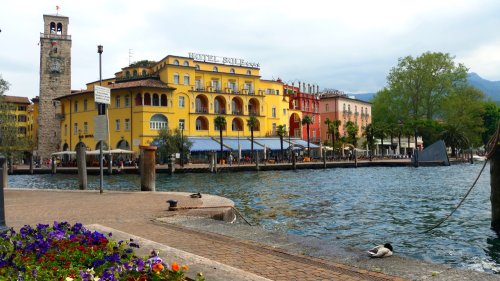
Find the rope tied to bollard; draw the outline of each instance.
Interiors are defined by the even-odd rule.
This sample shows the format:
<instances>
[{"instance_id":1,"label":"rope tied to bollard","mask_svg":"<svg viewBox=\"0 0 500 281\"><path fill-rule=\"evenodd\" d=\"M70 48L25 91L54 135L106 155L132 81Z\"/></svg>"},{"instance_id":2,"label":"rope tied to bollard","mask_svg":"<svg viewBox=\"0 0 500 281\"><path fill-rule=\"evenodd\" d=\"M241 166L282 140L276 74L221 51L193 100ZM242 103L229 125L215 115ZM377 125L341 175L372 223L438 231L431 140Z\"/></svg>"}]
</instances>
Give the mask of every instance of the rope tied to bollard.
<instances>
[{"instance_id":1,"label":"rope tied to bollard","mask_svg":"<svg viewBox=\"0 0 500 281\"><path fill-rule=\"evenodd\" d=\"M433 230L438 227L443 223L449 218L450 218L455 211L460 207L475 186L480 177L483 172L485 167L489 160L494 155L498 142L500 138L500 122L498 122L497 129L495 133L489 141L486 146L485 146L487 150L486 155L486 161L484 161L484 164L474 182L465 195L456 207L444 218L438 223L432 227L423 232L422 233L422 234L427 233Z\"/></svg>"}]
</instances>

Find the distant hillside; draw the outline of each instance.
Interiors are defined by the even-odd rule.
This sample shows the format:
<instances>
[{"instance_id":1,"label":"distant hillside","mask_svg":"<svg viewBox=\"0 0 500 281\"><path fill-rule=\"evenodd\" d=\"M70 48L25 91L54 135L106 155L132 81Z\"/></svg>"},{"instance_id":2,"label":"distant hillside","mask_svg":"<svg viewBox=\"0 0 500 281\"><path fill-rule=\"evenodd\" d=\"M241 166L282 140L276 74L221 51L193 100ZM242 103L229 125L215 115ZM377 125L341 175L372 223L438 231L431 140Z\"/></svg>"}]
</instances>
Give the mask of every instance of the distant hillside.
<instances>
[{"instance_id":1,"label":"distant hillside","mask_svg":"<svg viewBox=\"0 0 500 281\"><path fill-rule=\"evenodd\" d=\"M486 96L499 103L500 103L500 81L492 81L481 78L478 74L474 73L469 73L467 79L470 85L482 91ZM353 96L357 99L369 102L371 102L371 100L376 93L365 93L361 94L348 94Z\"/></svg>"},{"instance_id":2,"label":"distant hillside","mask_svg":"<svg viewBox=\"0 0 500 281\"><path fill-rule=\"evenodd\" d=\"M468 81L470 85L480 90L488 97L495 101L500 102L500 81L492 81L481 78L478 74L474 73L469 73L468 76Z\"/></svg>"}]
</instances>

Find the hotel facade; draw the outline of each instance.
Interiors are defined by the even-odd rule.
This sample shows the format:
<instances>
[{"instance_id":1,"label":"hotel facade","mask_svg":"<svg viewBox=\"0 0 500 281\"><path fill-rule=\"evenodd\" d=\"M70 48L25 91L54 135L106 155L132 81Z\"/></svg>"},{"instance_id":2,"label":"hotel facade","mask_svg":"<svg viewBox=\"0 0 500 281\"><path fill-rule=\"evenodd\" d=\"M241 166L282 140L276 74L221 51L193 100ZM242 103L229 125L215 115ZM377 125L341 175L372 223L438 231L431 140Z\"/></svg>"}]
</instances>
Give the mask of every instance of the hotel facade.
<instances>
[{"instance_id":1,"label":"hotel facade","mask_svg":"<svg viewBox=\"0 0 500 281\"><path fill-rule=\"evenodd\" d=\"M245 138L251 136L247 121L251 116L257 117L257 125L254 129L254 137L267 137L276 136L276 126L289 124L288 119L301 116L300 110L290 109L288 96L284 94L282 82L262 79L260 75L260 65L239 59L191 53L187 56L169 55L157 62L141 61L130 65L115 73L115 77L89 83L85 89L54 99L60 102L60 109L56 115L61 128L61 150L74 150L77 143L81 140L91 150L98 148L98 142L94 138L94 118L97 114L97 106L94 100L94 86L101 85L110 89L110 103L108 107L109 139L103 147L114 149L118 148L138 151L140 145L150 145L161 128L182 129L184 136L219 138L219 129L213 121L218 116L225 116L227 124L223 129L223 137Z\"/></svg>"}]
</instances>

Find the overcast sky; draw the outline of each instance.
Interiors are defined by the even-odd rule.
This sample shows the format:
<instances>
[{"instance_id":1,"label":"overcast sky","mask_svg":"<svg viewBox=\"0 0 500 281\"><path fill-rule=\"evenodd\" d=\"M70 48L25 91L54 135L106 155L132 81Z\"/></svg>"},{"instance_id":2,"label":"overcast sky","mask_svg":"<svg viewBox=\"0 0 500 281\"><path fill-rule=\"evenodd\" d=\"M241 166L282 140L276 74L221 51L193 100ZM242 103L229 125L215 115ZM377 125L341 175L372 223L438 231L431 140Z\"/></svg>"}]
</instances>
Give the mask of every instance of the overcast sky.
<instances>
[{"instance_id":1,"label":"overcast sky","mask_svg":"<svg viewBox=\"0 0 500 281\"><path fill-rule=\"evenodd\" d=\"M489 80L500 80L500 0L423 0L419 1L381 0L324 1L268 0L151 0L139 1L117 0L108 1L30 0L2 1L0 8L0 73L12 85L8 95L33 97L39 95L39 38L43 28L43 14L56 14L56 5L60 6L59 14L70 17L69 33L72 37L72 89L83 89L86 83L99 79L97 45L103 44L103 78L113 77L115 72L129 65L129 49L132 54L131 61L161 59L170 54L184 56L191 52L238 58L260 63L262 78L267 79L281 78L284 82L301 81L319 85L320 89L332 88L351 93L376 92L385 86L387 74L400 58L408 55L417 56L427 51L449 53L456 57L454 61L464 63L470 70Z\"/></svg>"}]
</instances>

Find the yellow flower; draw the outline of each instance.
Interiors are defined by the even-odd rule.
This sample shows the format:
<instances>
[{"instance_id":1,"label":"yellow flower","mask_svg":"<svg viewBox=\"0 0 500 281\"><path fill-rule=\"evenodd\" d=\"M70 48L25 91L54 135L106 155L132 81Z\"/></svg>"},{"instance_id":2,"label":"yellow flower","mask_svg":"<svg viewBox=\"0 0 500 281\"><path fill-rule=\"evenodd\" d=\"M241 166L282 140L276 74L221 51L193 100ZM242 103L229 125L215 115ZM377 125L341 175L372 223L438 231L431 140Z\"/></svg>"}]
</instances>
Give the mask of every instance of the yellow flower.
<instances>
[{"instance_id":1,"label":"yellow flower","mask_svg":"<svg viewBox=\"0 0 500 281\"><path fill-rule=\"evenodd\" d=\"M70 277L66 277L65 281L73 281L74 279Z\"/></svg>"},{"instance_id":2,"label":"yellow flower","mask_svg":"<svg viewBox=\"0 0 500 281\"><path fill-rule=\"evenodd\" d=\"M184 265L181 267L183 271L188 271L188 269L189 269L187 265Z\"/></svg>"}]
</instances>

